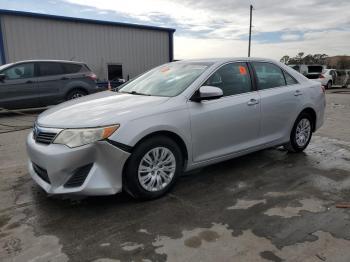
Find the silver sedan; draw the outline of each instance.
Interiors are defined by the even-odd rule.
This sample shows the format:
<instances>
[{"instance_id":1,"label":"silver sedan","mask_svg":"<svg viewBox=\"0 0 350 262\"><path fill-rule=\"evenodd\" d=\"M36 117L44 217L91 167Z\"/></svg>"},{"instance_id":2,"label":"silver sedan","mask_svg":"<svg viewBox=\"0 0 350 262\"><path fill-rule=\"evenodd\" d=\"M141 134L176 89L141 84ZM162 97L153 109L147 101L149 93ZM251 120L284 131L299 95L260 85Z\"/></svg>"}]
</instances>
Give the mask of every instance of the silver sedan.
<instances>
[{"instance_id":1,"label":"silver sedan","mask_svg":"<svg viewBox=\"0 0 350 262\"><path fill-rule=\"evenodd\" d=\"M269 59L246 58L189 60L170 63L159 66L124 84L118 92L108 91L88 96L61 104L46 111L39 116L32 133L27 138L27 148L29 159L29 171L33 179L50 194L62 194L105 195L126 191L136 198L150 199L158 197L169 191L182 172L233 158L255 151L282 145L291 152L302 152L309 143L313 132L323 124L325 105L325 95L321 84L308 79L287 66Z\"/></svg>"}]
</instances>

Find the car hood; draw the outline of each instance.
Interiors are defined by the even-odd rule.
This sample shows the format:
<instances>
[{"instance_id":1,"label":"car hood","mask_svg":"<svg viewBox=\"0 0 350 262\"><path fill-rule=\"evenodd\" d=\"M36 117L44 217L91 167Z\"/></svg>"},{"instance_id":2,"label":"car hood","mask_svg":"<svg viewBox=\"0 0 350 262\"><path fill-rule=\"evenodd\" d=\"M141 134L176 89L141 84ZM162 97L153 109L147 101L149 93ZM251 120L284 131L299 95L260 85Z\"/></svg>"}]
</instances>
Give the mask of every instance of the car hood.
<instances>
[{"instance_id":1,"label":"car hood","mask_svg":"<svg viewBox=\"0 0 350 262\"><path fill-rule=\"evenodd\" d=\"M133 115L138 116L148 108L153 108L157 105L163 103L169 99L168 97L146 96L112 92L113 91L106 91L66 102L47 110L38 116L37 124L44 127L65 128L73 128L92 127L110 125L119 123L124 118L133 114Z\"/></svg>"}]
</instances>

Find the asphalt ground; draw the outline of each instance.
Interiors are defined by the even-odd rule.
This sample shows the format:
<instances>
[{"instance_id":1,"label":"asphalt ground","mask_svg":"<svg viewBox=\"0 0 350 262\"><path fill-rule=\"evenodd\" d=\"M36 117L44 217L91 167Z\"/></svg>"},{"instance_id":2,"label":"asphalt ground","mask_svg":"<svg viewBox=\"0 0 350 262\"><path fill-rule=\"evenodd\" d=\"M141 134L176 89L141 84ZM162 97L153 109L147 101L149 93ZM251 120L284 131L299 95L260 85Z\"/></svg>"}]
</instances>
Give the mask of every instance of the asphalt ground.
<instances>
[{"instance_id":1,"label":"asphalt ground","mask_svg":"<svg viewBox=\"0 0 350 262\"><path fill-rule=\"evenodd\" d=\"M265 150L188 173L181 177L172 192L163 198L146 202L135 201L126 194L104 197L94 197L48 196L32 181L26 169L27 159L25 148L25 140L36 117L43 110L30 110L0 113L0 261L197 261L350 261L350 208L336 208L337 204L350 204L350 90L328 90L327 95L327 105L325 125L315 133L307 150L300 154L290 154L280 148Z\"/></svg>"}]
</instances>

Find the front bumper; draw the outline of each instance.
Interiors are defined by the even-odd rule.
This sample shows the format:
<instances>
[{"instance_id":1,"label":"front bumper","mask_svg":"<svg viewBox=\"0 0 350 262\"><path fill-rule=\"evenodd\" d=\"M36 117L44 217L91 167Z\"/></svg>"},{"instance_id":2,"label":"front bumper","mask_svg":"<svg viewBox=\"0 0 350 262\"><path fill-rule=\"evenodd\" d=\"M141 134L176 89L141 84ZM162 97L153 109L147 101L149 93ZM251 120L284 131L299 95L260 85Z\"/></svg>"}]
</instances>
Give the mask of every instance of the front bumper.
<instances>
[{"instance_id":1,"label":"front bumper","mask_svg":"<svg viewBox=\"0 0 350 262\"><path fill-rule=\"evenodd\" d=\"M36 182L40 186L49 194L68 194L91 195L109 195L121 192L122 188L122 172L126 161L130 154L105 141L101 141L87 145L75 148L70 148L66 146L58 144L50 144L48 145L35 142L32 132L28 135L27 142L27 150L29 158L29 172L31 176ZM89 166L88 172L81 185L73 187L71 186L67 187L67 182L71 180L78 170L85 166ZM46 172L48 179L43 179L43 176L38 173L38 166Z\"/></svg>"}]
</instances>

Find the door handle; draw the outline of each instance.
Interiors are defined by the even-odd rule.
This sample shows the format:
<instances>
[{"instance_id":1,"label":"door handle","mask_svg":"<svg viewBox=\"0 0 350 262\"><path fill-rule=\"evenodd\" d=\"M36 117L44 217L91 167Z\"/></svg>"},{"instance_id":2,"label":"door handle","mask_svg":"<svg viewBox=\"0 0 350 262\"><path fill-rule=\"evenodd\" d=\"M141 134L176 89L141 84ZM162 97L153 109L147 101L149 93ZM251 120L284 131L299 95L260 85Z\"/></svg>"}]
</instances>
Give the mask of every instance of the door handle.
<instances>
[{"instance_id":1,"label":"door handle","mask_svg":"<svg viewBox=\"0 0 350 262\"><path fill-rule=\"evenodd\" d=\"M246 104L249 106L259 104L259 100L255 99L250 99L248 103Z\"/></svg>"},{"instance_id":2,"label":"door handle","mask_svg":"<svg viewBox=\"0 0 350 262\"><path fill-rule=\"evenodd\" d=\"M66 77L62 77L61 80L68 80L70 78Z\"/></svg>"},{"instance_id":3,"label":"door handle","mask_svg":"<svg viewBox=\"0 0 350 262\"><path fill-rule=\"evenodd\" d=\"M296 90L294 94L294 96L298 96L302 95L302 92L300 90Z\"/></svg>"},{"instance_id":4,"label":"door handle","mask_svg":"<svg viewBox=\"0 0 350 262\"><path fill-rule=\"evenodd\" d=\"M34 83L34 81L29 80L25 82L27 83L25 84L29 84Z\"/></svg>"}]
</instances>

